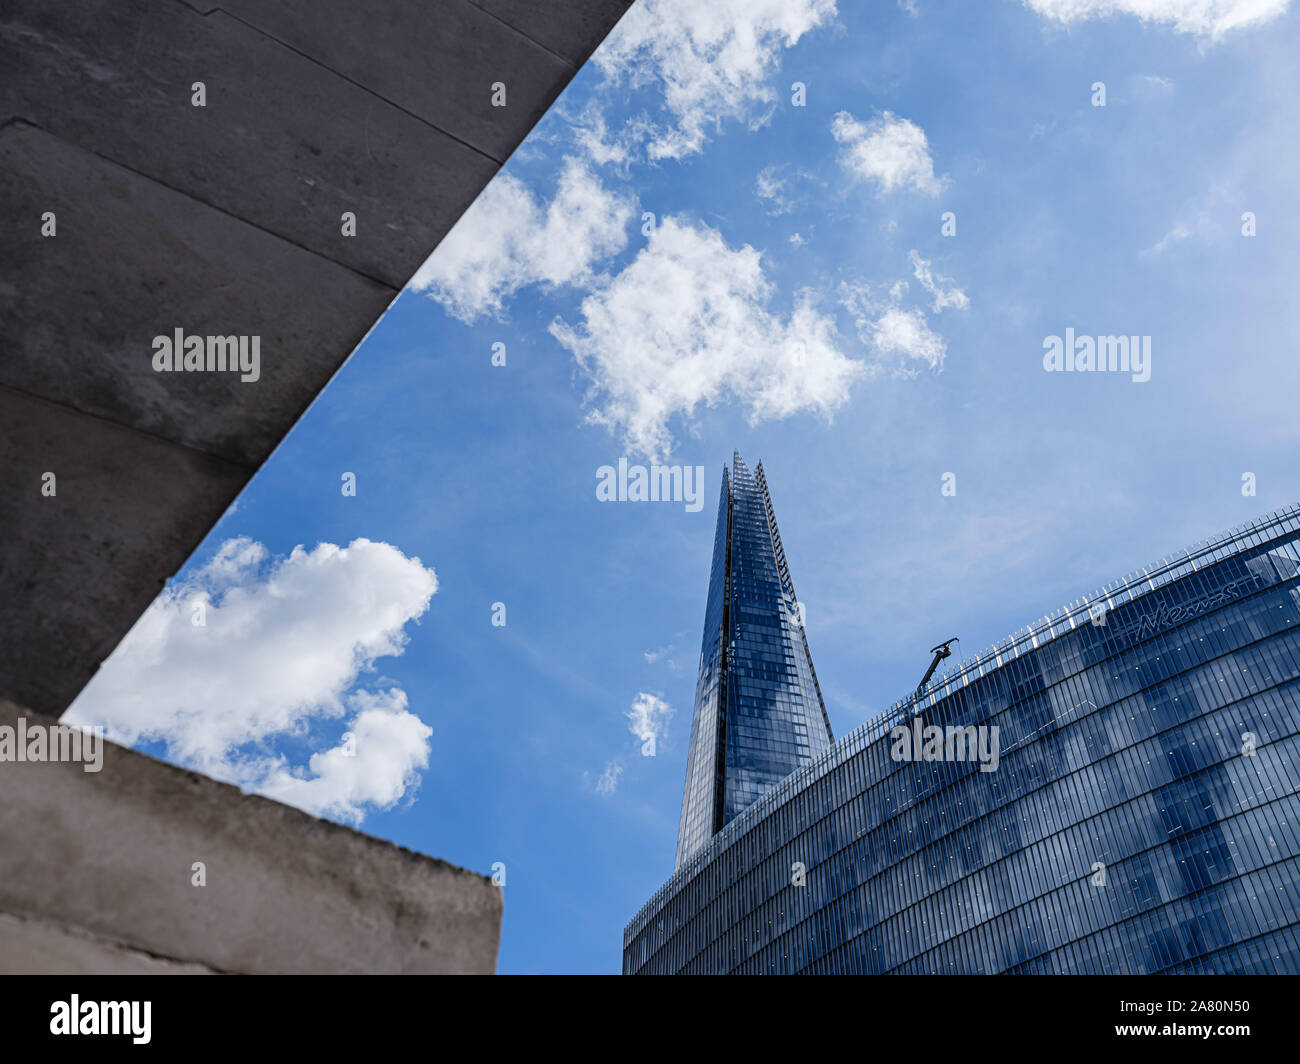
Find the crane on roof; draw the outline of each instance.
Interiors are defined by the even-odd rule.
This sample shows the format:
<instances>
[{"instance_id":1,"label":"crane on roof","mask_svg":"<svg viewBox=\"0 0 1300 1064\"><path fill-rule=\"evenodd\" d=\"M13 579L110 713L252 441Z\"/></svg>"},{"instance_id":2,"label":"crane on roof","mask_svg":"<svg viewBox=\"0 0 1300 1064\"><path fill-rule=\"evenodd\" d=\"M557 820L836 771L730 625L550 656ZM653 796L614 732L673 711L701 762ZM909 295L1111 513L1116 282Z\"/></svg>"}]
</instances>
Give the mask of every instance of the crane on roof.
<instances>
[{"instance_id":1,"label":"crane on roof","mask_svg":"<svg viewBox=\"0 0 1300 1064\"><path fill-rule=\"evenodd\" d=\"M960 641L958 637L953 637L931 649L934 657L914 694L914 698L919 697L931 679L940 662L952 655L951 644Z\"/></svg>"}]
</instances>

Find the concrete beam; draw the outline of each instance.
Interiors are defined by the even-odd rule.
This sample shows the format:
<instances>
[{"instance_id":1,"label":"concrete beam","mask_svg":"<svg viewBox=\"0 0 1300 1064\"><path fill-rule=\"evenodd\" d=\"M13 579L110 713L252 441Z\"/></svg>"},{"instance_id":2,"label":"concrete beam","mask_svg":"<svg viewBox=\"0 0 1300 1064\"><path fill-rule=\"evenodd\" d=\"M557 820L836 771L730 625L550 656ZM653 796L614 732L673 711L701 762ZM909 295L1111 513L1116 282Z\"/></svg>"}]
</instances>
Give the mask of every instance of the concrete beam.
<instances>
[{"instance_id":1,"label":"concrete beam","mask_svg":"<svg viewBox=\"0 0 1300 1064\"><path fill-rule=\"evenodd\" d=\"M0 911L0 975L85 975L108 974L135 975L221 974L202 965L179 962L131 949L109 939L49 920L17 917Z\"/></svg>"},{"instance_id":2,"label":"concrete beam","mask_svg":"<svg viewBox=\"0 0 1300 1064\"><path fill-rule=\"evenodd\" d=\"M7 0L0 13L0 476L0 694L42 713L62 712L431 251L625 10L628 0L555 0L541 8L524 0L368 0L80 0L75 4ZM260 380L241 383L233 373L154 373L152 340L180 329L187 335L259 337ZM495 82L505 82L507 107L491 106ZM342 235L343 212L356 216L356 236ZM207 106L191 106L195 82L203 82ZM46 473L55 473L57 495L45 494Z\"/></svg>"},{"instance_id":3,"label":"concrete beam","mask_svg":"<svg viewBox=\"0 0 1300 1064\"><path fill-rule=\"evenodd\" d=\"M219 972L234 973L492 973L496 968L503 894L489 879L107 742L100 771L87 773L83 762L0 762L0 972L35 973ZM0 699L0 728L18 726L20 707ZM55 719L27 713L26 727L57 725ZM193 863L203 862L207 885L193 885Z\"/></svg>"},{"instance_id":4,"label":"concrete beam","mask_svg":"<svg viewBox=\"0 0 1300 1064\"><path fill-rule=\"evenodd\" d=\"M183 559L224 511L250 474L250 470L93 415L0 386L0 468L10 480L0 493L0 678L8 691L21 691L27 703L60 712L164 585L166 567L172 559ZM58 471L59 494L52 498L41 497L27 482L44 470Z\"/></svg>"},{"instance_id":5,"label":"concrete beam","mask_svg":"<svg viewBox=\"0 0 1300 1064\"><path fill-rule=\"evenodd\" d=\"M206 18L175 2L144 5L113 0L79 0L78 17L40 0L15 0L0 21L0 116L21 118L51 135L352 269L399 289L497 170L503 159L458 139L349 78L219 9ZM394 63L390 77L422 82L420 67ZM347 210L357 215L356 237L343 237L339 217ZM191 106L192 84L202 81L207 106ZM323 18L319 30L327 40L346 29ZM104 201L86 193L80 202L92 216ZM431 47L424 61L455 72ZM532 88L545 96L564 84L557 81ZM526 100L522 86L520 107L504 109L518 122ZM46 257L60 254L59 241L47 241ZM373 52L357 59L383 71ZM274 14L282 5L263 2L252 6ZM438 32L437 19L426 18L427 32ZM484 144L500 153L499 136ZM548 71L556 61L542 53Z\"/></svg>"}]
</instances>

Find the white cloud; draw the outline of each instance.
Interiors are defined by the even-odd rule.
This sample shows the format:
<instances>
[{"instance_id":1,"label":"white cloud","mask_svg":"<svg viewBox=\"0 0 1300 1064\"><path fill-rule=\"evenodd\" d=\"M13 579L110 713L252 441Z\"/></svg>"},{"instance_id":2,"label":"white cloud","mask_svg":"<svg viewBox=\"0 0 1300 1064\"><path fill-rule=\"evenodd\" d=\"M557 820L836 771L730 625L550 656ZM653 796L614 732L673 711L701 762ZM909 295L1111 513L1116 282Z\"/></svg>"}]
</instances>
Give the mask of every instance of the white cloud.
<instances>
[{"instance_id":1,"label":"white cloud","mask_svg":"<svg viewBox=\"0 0 1300 1064\"><path fill-rule=\"evenodd\" d=\"M884 298L874 296L870 284L841 285L840 302L853 315L859 338L875 352L877 368L891 370L895 376L916 377L920 364L936 371L941 370L947 354L947 347L943 338L932 329L923 309L902 306L910 287L907 281L899 280L890 285ZM914 248L909 254L914 276L933 298L933 310L938 313L949 307L964 308L969 305L969 299L962 290L952 285L952 280L933 273L930 261L923 259Z\"/></svg>"},{"instance_id":2,"label":"white cloud","mask_svg":"<svg viewBox=\"0 0 1300 1064\"><path fill-rule=\"evenodd\" d=\"M203 587L208 594L221 592L238 582L248 572L254 569L266 559L268 553L263 544L242 536L224 541L216 553L202 569Z\"/></svg>"},{"instance_id":3,"label":"white cloud","mask_svg":"<svg viewBox=\"0 0 1300 1064\"><path fill-rule=\"evenodd\" d=\"M637 160L641 148L653 132L653 127L647 117L639 116L628 119L620 130L610 133L605 115L593 101L570 123L574 143L583 156L599 166L610 165L625 172L630 163Z\"/></svg>"},{"instance_id":4,"label":"white cloud","mask_svg":"<svg viewBox=\"0 0 1300 1064\"><path fill-rule=\"evenodd\" d=\"M330 815L346 821L361 822L368 806L389 807L417 782L419 770L427 767L431 729L407 709L406 693L396 688L381 693L357 692L351 699L357 711L349 726L350 736L333 749L313 754L305 771L287 767L281 759L265 766L265 776L256 788L266 796L321 815Z\"/></svg>"},{"instance_id":5,"label":"white cloud","mask_svg":"<svg viewBox=\"0 0 1300 1064\"><path fill-rule=\"evenodd\" d=\"M526 284L579 285L589 282L596 264L624 249L628 239L626 228L636 209L632 194L609 191L580 159L565 158L554 199L544 209L528 186L508 173L497 175L410 281L412 289L426 292L456 317L469 323L485 314L500 315L504 300Z\"/></svg>"},{"instance_id":6,"label":"white cloud","mask_svg":"<svg viewBox=\"0 0 1300 1064\"><path fill-rule=\"evenodd\" d=\"M904 359L924 362L932 369L940 369L946 356L946 343L930 329L923 312L917 309L895 308L886 309L874 322L866 323L863 339L870 341L879 353L897 355ZM905 360L898 371L904 375L915 375L915 371Z\"/></svg>"},{"instance_id":7,"label":"white cloud","mask_svg":"<svg viewBox=\"0 0 1300 1064\"><path fill-rule=\"evenodd\" d=\"M1139 75L1137 80L1139 84L1152 93L1163 95L1173 94L1176 85L1171 78L1159 75Z\"/></svg>"},{"instance_id":8,"label":"white cloud","mask_svg":"<svg viewBox=\"0 0 1300 1064\"><path fill-rule=\"evenodd\" d=\"M948 307L963 309L969 305L969 300L964 291L954 285L952 279L934 273L931 268L931 262L922 258L914 248L909 253L909 259L914 269L914 276L933 297L933 308L936 313L941 312ZM953 285L945 289L944 285Z\"/></svg>"},{"instance_id":9,"label":"white cloud","mask_svg":"<svg viewBox=\"0 0 1300 1064\"><path fill-rule=\"evenodd\" d=\"M380 658L403 653L406 624L424 614L438 585L434 572L390 545L357 538L346 548L324 543L309 552L298 546L287 556L272 560L264 546L242 536L225 542L211 561L185 579L167 585L64 716L69 723L104 725L108 736L122 743L162 742L172 760L312 811L359 821L368 806L389 807L401 798L427 760L431 730L406 708L406 695L396 686L374 692L356 689L359 674ZM343 748L313 755L307 766L294 768L266 750L275 737L307 735L318 720L348 716L353 739Z\"/></svg>"},{"instance_id":10,"label":"white cloud","mask_svg":"<svg viewBox=\"0 0 1300 1064\"><path fill-rule=\"evenodd\" d=\"M657 744L665 735L668 722L674 714L674 708L662 698L648 692L640 692L636 697L631 708L626 715L630 722L629 729L643 744L652 738Z\"/></svg>"},{"instance_id":11,"label":"white cloud","mask_svg":"<svg viewBox=\"0 0 1300 1064\"><path fill-rule=\"evenodd\" d=\"M777 215L789 212L794 205L785 192L785 181L777 176L776 167L770 166L759 172L756 181L756 191L759 198L766 201L768 214Z\"/></svg>"},{"instance_id":12,"label":"white cloud","mask_svg":"<svg viewBox=\"0 0 1300 1064\"><path fill-rule=\"evenodd\" d=\"M832 21L836 12L834 0L638 0L593 56L593 61L608 77L634 85L657 84L663 88L663 108L669 120L644 127L650 159L681 158L701 151L708 135L726 120L744 120L754 127L763 123L775 104L776 93L771 84L781 50L794 45L803 35Z\"/></svg>"},{"instance_id":13,"label":"white cloud","mask_svg":"<svg viewBox=\"0 0 1300 1064\"><path fill-rule=\"evenodd\" d=\"M841 158L842 165L857 177L875 182L881 195L907 186L927 195L936 196L943 187L942 181L936 178L926 135L919 126L888 111L867 122L858 121L846 110L834 115L831 130L835 140L846 147Z\"/></svg>"},{"instance_id":14,"label":"white cloud","mask_svg":"<svg viewBox=\"0 0 1300 1064\"><path fill-rule=\"evenodd\" d=\"M1187 240L1217 242L1240 233L1233 223L1238 217L1235 205L1240 203L1243 198L1238 182L1224 178L1215 181L1206 192L1198 195L1185 204L1169 229L1155 244L1140 250L1140 257L1159 256L1173 247Z\"/></svg>"},{"instance_id":15,"label":"white cloud","mask_svg":"<svg viewBox=\"0 0 1300 1064\"><path fill-rule=\"evenodd\" d=\"M1158 241L1153 245L1142 250L1139 254L1143 256L1159 255L1175 244L1187 239L1193 235L1193 230L1186 222L1176 222L1170 230Z\"/></svg>"},{"instance_id":16,"label":"white cloud","mask_svg":"<svg viewBox=\"0 0 1300 1064\"><path fill-rule=\"evenodd\" d=\"M596 793L605 796L609 796L615 793L624 768L623 764L619 761L610 761L606 765L601 775L594 785Z\"/></svg>"},{"instance_id":17,"label":"white cloud","mask_svg":"<svg viewBox=\"0 0 1300 1064\"><path fill-rule=\"evenodd\" d=\"M805 204L809 186L824 188L825 184L815 173L803 168L791 168L780 165L769 165L759 172L755 181L755 191L767 214L774 216L786 214Z\"/></svg>"},{"instance_id":18,"label":"white cloud","mask_svg":"<svg viewBox=\"0 0 1300 1064\"><path fill-rule=\"evenodd\" d=\"M634 260L615 277L596 288L581 304L581 328L556 319L550 330L571 351L593 382L591 421L622 432L630 448L655 459L669 451L673 441L667 422L677 416L689 418L700 403L711 406L728 399L748 405L751 424L808 410L826 417L846 401L849 386L866 368L839 352L833 319L816 311L811 292L802 292L788 318L767 309L772 287L765 278L758 251L749 246L731 250L716 230L664 218Z\"/></svg>"},{"instance_id":19,"label":"white cloud","mask_svg":"<svg viewBox=\"0 0 1300 1064\"><path fill-rule=\"evenodd\" d=\"M679 672L683 671L683 666L679 660L673 656L676 649L676 644L671 644L655 650L643 652L643 659L649 665L664 664L670 671Z\"/></svg>"},{"instance_id":20,"label":"white cloud","mask_svg":"<svg viewBox=\"0 0 1300 1064\"><path fill-rule=\"evenodd\" d=\"M643 745L648 741L655 745L665 737L669 720L673 717L675 711L672 706L657 695L641 692L636 697L626 716L630 722L629 729ZM621 760L615 759L607 762L601 775L593 784L589 772L582 773L585 786L592 787L597 794L609 796L615 793L625 766ZM645 652L644 656L649 663L658 660L664 652Z\"/></svg>"},{"instance_id":21,"label":"white cloud","mask_svg":"<svg viewBox=\"0 0 1300 1064\"><path fill-rule=\"evenodd\" d=\"M1261 25L1283 14L1289 6L1289 0L1023 0L1026 6L1043 16L1068 24L1078 21L1124 14L1135 16L1144 21L1170 24L1177 31L1216 39L1231 30Z\"/></svg>"}]
</instances>

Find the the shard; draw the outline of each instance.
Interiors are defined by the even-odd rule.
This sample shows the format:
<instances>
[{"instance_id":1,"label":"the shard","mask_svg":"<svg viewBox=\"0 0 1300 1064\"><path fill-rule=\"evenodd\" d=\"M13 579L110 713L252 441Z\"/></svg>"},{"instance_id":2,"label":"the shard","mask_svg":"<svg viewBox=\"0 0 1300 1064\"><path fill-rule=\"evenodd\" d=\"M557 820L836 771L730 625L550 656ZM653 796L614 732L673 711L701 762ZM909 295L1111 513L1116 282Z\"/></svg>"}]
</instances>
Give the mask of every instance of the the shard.
<instances>
[{"instance_id":1,"label":"the shard","mask_svg":"<svg viewBox=\"0 0 1300 1064\"><path fill-rule=\"evenodd\" d=\"M676 857L678 868L709 839L780 780L827 749L834 739L814 670L803 625L804 613L795 594L762 464L751 474L737 451L729 476L724 467Z\"/></svg>"}]
</instances>

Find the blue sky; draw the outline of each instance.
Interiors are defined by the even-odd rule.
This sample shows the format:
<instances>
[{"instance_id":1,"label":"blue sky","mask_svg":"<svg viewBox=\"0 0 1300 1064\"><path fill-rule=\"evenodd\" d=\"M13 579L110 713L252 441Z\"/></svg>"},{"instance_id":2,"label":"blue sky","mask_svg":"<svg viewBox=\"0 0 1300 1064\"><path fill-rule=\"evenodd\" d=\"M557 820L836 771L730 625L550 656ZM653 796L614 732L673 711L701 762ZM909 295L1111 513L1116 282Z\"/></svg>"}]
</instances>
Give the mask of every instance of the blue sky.
<instances>
[{"instance_id":1,"label":"blue sky","mask_svg":"<svg viewBox=\"0 0 1300 1064\"><path fill-rule=\"evenodd\" d=\"M842 736L914 687L936 642L957 634L965 658L1060 605L1175 549L1296 499L1296 307L1298 30L1285 0L994 0L984 3L640 2L436 252L70 711L141 748L482 872L506 866L501 972L617 972L623 924L672 869L721 467L735 449L765 467L833 728ZM597 501L597 469L623 458L704 467L703 505ZM1118 372L1045 372L1044 339L1074 333L1151 337L1150 380Z\"/></svg>"}]
</instances>

